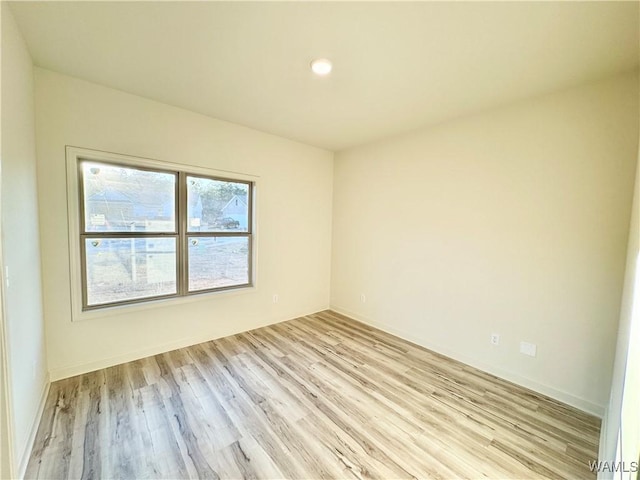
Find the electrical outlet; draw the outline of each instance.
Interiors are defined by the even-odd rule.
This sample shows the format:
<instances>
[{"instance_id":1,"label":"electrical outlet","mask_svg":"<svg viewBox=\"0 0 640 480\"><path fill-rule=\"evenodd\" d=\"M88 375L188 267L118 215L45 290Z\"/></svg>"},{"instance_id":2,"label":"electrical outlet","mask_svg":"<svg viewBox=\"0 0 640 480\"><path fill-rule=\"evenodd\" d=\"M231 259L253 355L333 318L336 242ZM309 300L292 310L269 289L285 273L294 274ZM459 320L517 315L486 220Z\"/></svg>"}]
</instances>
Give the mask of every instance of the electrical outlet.
<instances>
[{"instance_id":1,"label":"electrical outlet","mask_svg":"<svg viewBox=\"0 0 640 480\"><path fill-rule=\"evenodd\" d=\"M520 353L533 357L535 357L537 352L537 348L535 344L530 343L522 341L520 343Z\"/></svg>"},{"instance_id":2,"label":"electrical outlet","mask_svg":"<svg viewBox=\"0 0 640 480\"><path fill-rule=\"evenodd\" d=\"M362 303L366 303L366 296L365 294L361 294L360 298L361 302Z\"/></svg>"},{"instance_id":3,"label":"electrical outlet","mask_svg":"<svg viewBox=\"0 0 640 480\"><path fill-rule=\"evenodd\" d=\"M500 341L500 335L496 333L492 333L491 336L490 340L491 344L496 346L499 345Z\"/></svg>"},{"instance_id":4,"label":"electrical outlet","mask_svg":"<svg viewBox=\"0 0 640 480\"><path fill-rule=\"evenodd\" d=\"M278 303L279 299L279 298L278 294L274 294L273 297L273 302L274 304Z\"/></svg>"}]
</instances>

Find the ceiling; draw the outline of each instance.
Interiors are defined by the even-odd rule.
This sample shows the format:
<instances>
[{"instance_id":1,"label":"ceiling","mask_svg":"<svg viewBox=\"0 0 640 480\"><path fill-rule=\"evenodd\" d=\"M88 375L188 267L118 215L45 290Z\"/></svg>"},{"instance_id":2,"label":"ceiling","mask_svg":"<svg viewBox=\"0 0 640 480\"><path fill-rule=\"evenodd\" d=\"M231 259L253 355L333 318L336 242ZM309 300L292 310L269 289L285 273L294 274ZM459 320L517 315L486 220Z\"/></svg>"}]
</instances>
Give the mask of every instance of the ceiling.
<instances>
[{"instance_id":1,"label":"ceiling","mask_svg":"<svg viewBox=\"0 0 640 480\"><path fill-rule=\"evenodd\" d=\"M636 68L639 62L639 2L228 2L44 2L14 2L10 5L36 65L197 112L331 150L339 150L520 99ZM323 56L333 60L334 70L329 77L314 77L309 68L310 60Z\"/></svg>"}]
</instances>

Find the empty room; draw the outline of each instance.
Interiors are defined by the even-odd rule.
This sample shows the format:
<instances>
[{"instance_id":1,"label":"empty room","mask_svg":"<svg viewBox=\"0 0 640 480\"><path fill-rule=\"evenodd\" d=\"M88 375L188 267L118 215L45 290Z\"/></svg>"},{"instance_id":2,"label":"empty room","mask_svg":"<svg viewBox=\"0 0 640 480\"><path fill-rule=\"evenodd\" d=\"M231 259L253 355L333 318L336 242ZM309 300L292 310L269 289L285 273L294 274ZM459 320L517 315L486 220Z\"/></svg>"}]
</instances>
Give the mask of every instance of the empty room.
<instances>
[{"instance_id":1,"label":"empty room","mask_svg":"<svg viewBox=\"0 0 640 480\"><path fill-rule=\"evenodd\" d=\"M640 287L639 272L640 2L485 2L1 1L0 479L596 479L637 480L640 457Z\"/></svg>"}]
</instances>

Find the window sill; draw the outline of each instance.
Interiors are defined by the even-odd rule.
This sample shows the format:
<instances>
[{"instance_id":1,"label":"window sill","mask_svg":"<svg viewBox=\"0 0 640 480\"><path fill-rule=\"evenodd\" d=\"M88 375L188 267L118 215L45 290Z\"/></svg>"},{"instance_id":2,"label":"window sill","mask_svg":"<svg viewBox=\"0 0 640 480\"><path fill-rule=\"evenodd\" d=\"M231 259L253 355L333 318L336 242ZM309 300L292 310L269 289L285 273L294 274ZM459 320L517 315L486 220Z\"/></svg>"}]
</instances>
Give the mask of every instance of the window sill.
<instances>
[{"instance_id":1,"label":"window sill","mask_svg":"<svg viewBox=\"0 0 640 480\"><path fill-rule=\"evenodd\" d=\"M75 311L71 320L75 322L135 313L141 311L149 310L171 306L211 300L214 298L229 297L254 293L258 290L255 286L247 286L234 289L202 293L186 296L144 301L145 302L123 305L110 306L98 309L76 312Z\"/></svg>"}]
</instances>

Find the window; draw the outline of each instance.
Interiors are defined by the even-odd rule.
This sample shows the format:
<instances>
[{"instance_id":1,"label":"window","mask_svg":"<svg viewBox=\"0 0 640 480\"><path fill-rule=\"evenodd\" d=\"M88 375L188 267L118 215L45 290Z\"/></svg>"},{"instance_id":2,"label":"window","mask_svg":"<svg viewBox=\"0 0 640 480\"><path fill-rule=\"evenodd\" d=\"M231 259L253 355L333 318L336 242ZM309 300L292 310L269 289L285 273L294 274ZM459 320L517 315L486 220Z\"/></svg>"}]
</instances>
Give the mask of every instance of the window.
<instances>
[{"instance_id":1,"label":"window","mask_svg":"<svg viewBox=\"0 0 640 480\"><path fill-rule=\"evenodd\" d=\"M251 181L211 176L187 171L157 168L144 165L99 160L80 157L76 157L79 224L80 272L82 291L82 310L91 310L105 307L235 288L252 286L252 185Z\"/></svg>"}]
</instances>

